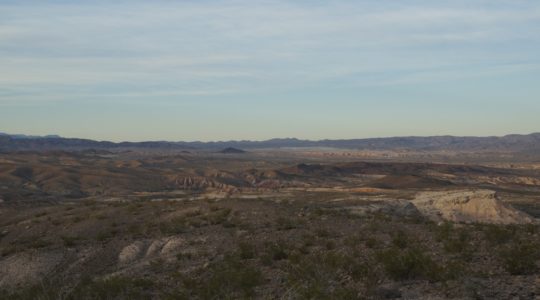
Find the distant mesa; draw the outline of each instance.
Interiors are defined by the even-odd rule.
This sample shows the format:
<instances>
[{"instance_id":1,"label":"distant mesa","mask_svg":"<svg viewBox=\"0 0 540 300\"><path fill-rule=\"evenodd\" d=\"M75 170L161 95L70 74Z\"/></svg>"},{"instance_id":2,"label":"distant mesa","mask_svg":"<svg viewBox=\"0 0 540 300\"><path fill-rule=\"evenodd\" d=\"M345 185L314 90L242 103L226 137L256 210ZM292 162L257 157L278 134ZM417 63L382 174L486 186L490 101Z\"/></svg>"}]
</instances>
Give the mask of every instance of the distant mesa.
<instances>
[{"instance_id":1,"label":"distant mesa","mask_svg":"<svg viewBox=\"0 0 540 300\"><path fill-rule=\"evenodd\" d=\"M225 154L241 154L246 153L246 151L239 149L231 147L228 147L222 150L218 152L220 153Z\"/></svg>"}]
</instances>

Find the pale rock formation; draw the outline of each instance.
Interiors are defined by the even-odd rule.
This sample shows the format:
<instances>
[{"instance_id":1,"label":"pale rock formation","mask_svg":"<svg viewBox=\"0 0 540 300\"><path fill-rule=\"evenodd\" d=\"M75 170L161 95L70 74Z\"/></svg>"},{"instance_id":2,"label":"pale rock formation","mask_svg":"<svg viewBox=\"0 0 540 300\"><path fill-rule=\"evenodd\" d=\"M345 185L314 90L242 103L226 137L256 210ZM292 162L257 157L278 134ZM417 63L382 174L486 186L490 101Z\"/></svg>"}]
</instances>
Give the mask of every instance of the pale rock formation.
<instances>
[{"instance_id":1,"label":"pale rock formation","mask_svg":"<svg viewBox=\"0 0 540 300\"><path fill-rule=\"evenodd\" d=\"M165 258L170 258L177 254L178 251L185 245L185 241L180 237L170 237L166 238L153 240L137 241L132 243L122 249L118 256L118 261L120 265L126 265L135 263L158 257Z\"/></svg>"},{"instance_id":2,"label":"pale rock formation","mask_svg":"<svg viewBox=\"0 0 540 300\"><path fill-rule=\"evenodd\" d=\"M495 192L490 190L454 190L450 191L428 192L420 192L412 202L422 214L435 221L439 221L446 220L455 222L476 223L515 224L523 224L536 222L534 218L522 212L499 200Z\"/></svg>"},{"instance_id":3,"label":"pale rock formation","mask_svg":"<svg viewBox=\"0 0 540 300\"><path fill-rule=\"evenodd\" d=\"M123 248L118 257L118 260L120 264L125 264L130 263L136 260L141 257L145 247L145 243L144 243L140 241L137 241Z\"/></svg>"}]
</instances>

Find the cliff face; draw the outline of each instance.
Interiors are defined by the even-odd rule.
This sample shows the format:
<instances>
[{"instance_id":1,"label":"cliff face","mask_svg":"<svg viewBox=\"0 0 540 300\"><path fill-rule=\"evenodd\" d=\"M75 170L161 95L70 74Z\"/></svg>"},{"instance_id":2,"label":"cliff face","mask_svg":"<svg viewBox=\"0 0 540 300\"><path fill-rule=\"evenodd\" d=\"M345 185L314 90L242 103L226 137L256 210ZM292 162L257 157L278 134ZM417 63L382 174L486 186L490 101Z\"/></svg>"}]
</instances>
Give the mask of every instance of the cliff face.
<instances>
[{"instance_id":1,"label":"cliff face","mask_svg":"<svg viewBox=\"0 0 540 300\"><path fill-rule=\"evenodd\" d=\"M436 221L446 220L455 222L476 223L517 224L531 223L535 220L530 216L522 212L515 209L499 200L495 192L490 190L458 190L454 191L432 192L423 192L418 194L416 198L412 201L421 213Z\"/></svg>"}]
</instances>

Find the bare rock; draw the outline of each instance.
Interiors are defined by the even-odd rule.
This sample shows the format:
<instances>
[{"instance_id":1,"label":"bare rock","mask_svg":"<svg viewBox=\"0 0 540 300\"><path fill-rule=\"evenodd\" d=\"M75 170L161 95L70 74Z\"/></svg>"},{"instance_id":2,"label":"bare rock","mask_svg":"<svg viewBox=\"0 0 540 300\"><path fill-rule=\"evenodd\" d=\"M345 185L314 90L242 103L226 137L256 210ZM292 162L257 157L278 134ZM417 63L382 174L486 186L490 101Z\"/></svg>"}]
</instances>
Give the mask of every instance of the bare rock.
<instances>
[{"instance_id":1,"label":"bare rock","mask_svg":"<svg viewBox=\"0 0 540 300\"><path fill-rule=\"evenodd\" d=\"M184 239L183 239L179 237L173 237L166 241L166 242L162 248L161 250L161 254L166 256L167 255L176 254L176 253L185 243Z\"/></svg>"},{"instance_id":2,"label":"bare rock","mask_svg":"<svg viewBox=\"0 0 540 300\"><path fill-rule=\"evenodd\" d=\"M142 256L144 251L145 245L145 243L141 241L137 241L123 248L118 257L118 260L120 264L125 264L130 263L136 260Z\"/></svg>"},{"instance_id":3,"label":"bare rock","mask_svg":"<svg viewBox=\"0 0 540 300\"><path fill-rule=\"evenodd\" d=\"M165 241L161 240L154 240L150 245L147 250L145 256L147 257L157 255L162 249L165 243Z\"/></svg>"},{"instance_id":4,"label":"bare rock","mask_svg":"<svg viewBox=\"0 0 540 300\"><path fill-rule=\"evenodd\" d=\"M446 220L456 222L463 222L467 223L472 222L486 223L507 224L518 224L531 223L536 222L534 218L506 204L499 200L495 192L490 190L450 190L452 191L430 192L420 192L412 202L422 214L435 221Z\"/></svg>"}]
</instances>

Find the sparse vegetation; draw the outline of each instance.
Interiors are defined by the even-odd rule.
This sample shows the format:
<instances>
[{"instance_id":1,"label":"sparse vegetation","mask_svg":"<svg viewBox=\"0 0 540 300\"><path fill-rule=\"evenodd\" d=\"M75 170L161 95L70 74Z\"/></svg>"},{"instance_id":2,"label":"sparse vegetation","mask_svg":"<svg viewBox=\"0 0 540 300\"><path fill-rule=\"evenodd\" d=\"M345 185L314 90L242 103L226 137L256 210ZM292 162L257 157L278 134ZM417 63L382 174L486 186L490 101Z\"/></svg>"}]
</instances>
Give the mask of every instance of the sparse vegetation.
<instances>
[{"instance_id":1,"label":"sparse vegetation","mask_svg":"<svg viewBox=\"0 0 540 300\"><path fill-rule=\"evenodd\" d=\"M69 236L61 236L61 238L65 247L72 247L76 246L77 242L79 239L79 237Z\"/></svg>"},{"instance_id":2,"label":"sparse vegetation","mask_svg":"<svg viewBox=\"0 0 540 300\"><path fill-rule=\"evenodd\" d=\"M248 298L254 296L254 289L264 281L262 273L257 269L246 264L235 256L227 255L222 261L212 264L204 271L204 275L199 279L184 278L183 282L190 295L204 299L222 299L239 298L244 297Z\"/></svg>"},{"instance_id":3,"label":"sparse vegetation","mask_svg":"<svg viewBox=\"0 0 540 300\"><path fill-rule=\"evenodd\" d=\"M540 259L540 243L532 241L527 241L521 240L504 247L499 253L499 256L503 263L503 265L506 271L513 275L534 274L538 269L537 263Z\"/></svg>"},{"instance_id":4,"label":"sparse vegetation","mask_svg":"<svg viewBox=\"0 0 540 300\"><path fill-rule=\"evenodd\" d=\"M492 245L500 245L511 241L515 234L514 228L510 228L509 226L493 225L484 225L483 228L486 240Z\"/></svg>"},{"instance_id":5,"label":"sparse vegetation","mask_svg":"<svg viewBox=\"0 0 540 300\"><path fill-rule=\"evenodd\" d=\"M241 259L252 259L256 257L256 248L253 244L243 241L238 244L239 251L239 255Z\"/></svg>"},{"instance_id":6,"label":"sparse vegetation","mask_svg":"<svg viewBox=\"0 0 540 300\"><path fill-rule=\"evenodd\" d=\"M150 154L138 161L112 159L98 162L141 165L123 174L117 166L108 176L124 189L118 190L104 182L91 197L92 201L74 199L45 202L36 207L11 203L0 207L0 283L12 280L20 287L16 290L7 285L0 293L0 299L245 299L275 298L296 299L414 299L421 296L457 299L481 298L485 299L530 298L539 271L539 224L517 225L491 225L472 223L430 221L423 216L399 214L399 208L377 207L398 199L413 199L419 189L369 191L370 174L346 175L347 162L341 165L337 177L318 177L312 181L306 173L284 175L287 169L277 172L256 170L247 175L259 184L256 190L249 190L249 183L237 174L245 175L243 166L225 174L199 169L195 156L176 164L169 154L159 159ZM128 176L130 180L139 175L159 183L137 182L143 191L130 192L116 176ZM284 193L273 184L293 184L291 177L323 192L310 192L293 186ZM397 168L391 162L381 169L377 162L367 166L362 165L354 172L387 172L385 168ZM201 179L214 180L212 189L183 187L193 181L200 185ZM246 161L243 165L264 165L265 170L275 167L266 163ZM403 163L401 173L420 167L414 164ZM241 180L249 193L233 188ZM226 195L218 187L226 183L232 187ZM154 170L159 179L145 177L147 170ZM160 183L175 178L164 191ZM161 178L161 168L172 168ZM92 178L86 178L83 184L92 186ZM321 165L325 173L335 170ZM358 192L345 191L358 185ZM342 185L337 190L331 185L337 182ZM4 276L7 270L18 276ZM207 164L229 163L216 160ZM537 200L533 191L527 196ZM109 195L110 189L118 194Z\"/></svg>"},{"instance_id":7,"label":"sparse vegetation","mask_svg":"<svg viewBox=\"0 0 540 300\"><path fill-rule=\"evenodd\" d=\"M433 259L419 247L411 247L405 250L401 250L397 248L393 248L381 251L376 254L379 261L383 266L387 275L391 278L396 280L417 279L419 278L431 280L438 280L440 277L441 269Z\"/></svg>"}]
</instances>

